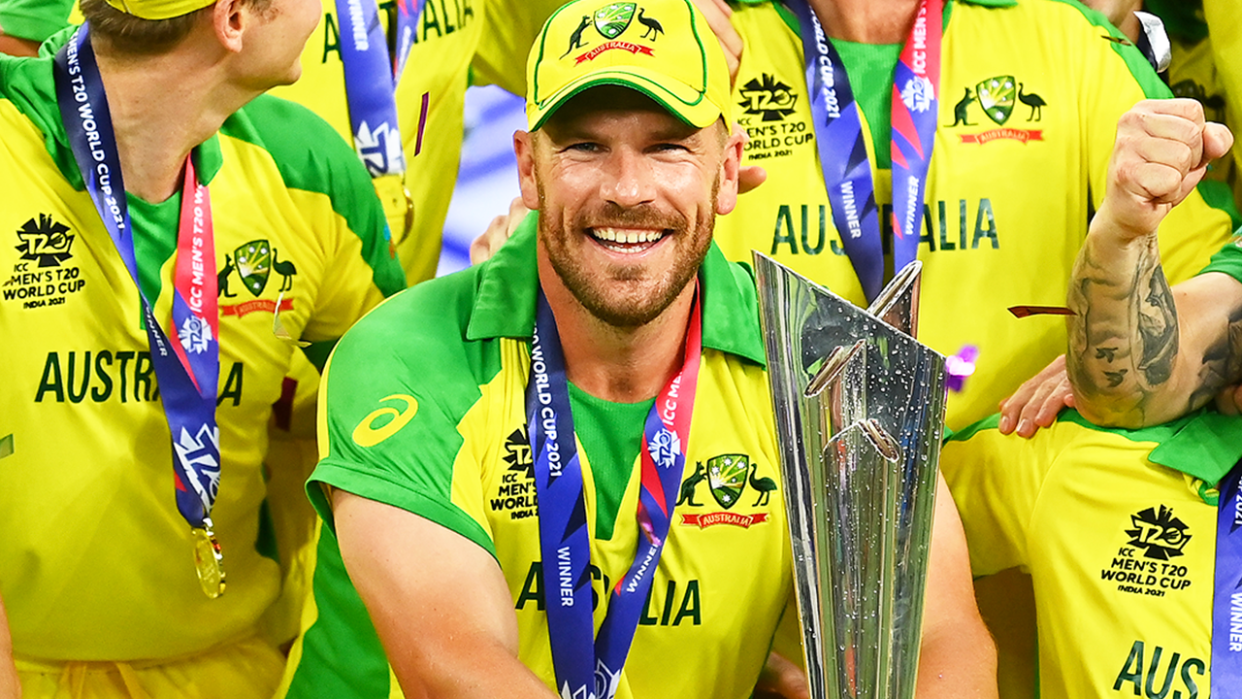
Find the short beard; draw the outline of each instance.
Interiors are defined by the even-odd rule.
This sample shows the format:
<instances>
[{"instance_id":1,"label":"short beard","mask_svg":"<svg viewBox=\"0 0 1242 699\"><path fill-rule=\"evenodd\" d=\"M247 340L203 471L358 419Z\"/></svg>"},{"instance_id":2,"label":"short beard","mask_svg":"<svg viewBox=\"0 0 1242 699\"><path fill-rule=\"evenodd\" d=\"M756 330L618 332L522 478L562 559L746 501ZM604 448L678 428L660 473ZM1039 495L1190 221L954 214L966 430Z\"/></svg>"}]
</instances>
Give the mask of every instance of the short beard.
<instances>
[{"instance_id":1,"label":"short beard","mask_svg":"<svg viewBox=\"0 0 1242 699\"><path fill-rule=\"evenodd\" d=\"M616 266L601 274L585 270L563 244L566 233L560 221L550 221L541 215L539 220L540 230L551 265L566 287L583 307L595 317L610 326L621 329L631 329L643 326L658 318L673 302L696 275L710 247L714 228L714 216L711 211L700 218L692 234L685 217L678 213L664 215L647 206L624 210L609 203L599 214L581 214L571 224L574 230L583 228L586 220L598 225L641 228L662 228L672 230L665 236L672 239L659 243L685 246L681 256L650 291L642 295L629 294L611 295L604 293L604 289L623 287L628 283L640 281L640 269L632 266ZM718 180L713 183L711 203L715 202L719 184ZM541 184L540 201L544 200Z\"/></svg>"}]
</instances>

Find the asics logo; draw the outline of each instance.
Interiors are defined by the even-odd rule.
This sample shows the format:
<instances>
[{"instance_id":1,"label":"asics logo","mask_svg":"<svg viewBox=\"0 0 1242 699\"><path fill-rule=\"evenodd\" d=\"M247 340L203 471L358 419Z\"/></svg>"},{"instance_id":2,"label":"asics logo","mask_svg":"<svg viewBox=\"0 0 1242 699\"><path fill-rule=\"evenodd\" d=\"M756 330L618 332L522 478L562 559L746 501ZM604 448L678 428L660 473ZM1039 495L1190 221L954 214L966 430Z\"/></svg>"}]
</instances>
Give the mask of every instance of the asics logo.
<instances>
[{"instance_id":1,"label":"asics logo","mask_svg":"<svg viewBox=\"0 0 1242 699\"><path fill-rule=\"evenodd\" d=\"M367 415L357 426L352 434L353 442L362 447L371 447L379 444L396 433L412 420L418 410L418 403L414 397L402 394L395 394L384 398L379 402L400 401L404 403L404 408L400 410L390 406L381 407ZM386 416L390 419L383 420Z\"/></svg>"}]
</instances>

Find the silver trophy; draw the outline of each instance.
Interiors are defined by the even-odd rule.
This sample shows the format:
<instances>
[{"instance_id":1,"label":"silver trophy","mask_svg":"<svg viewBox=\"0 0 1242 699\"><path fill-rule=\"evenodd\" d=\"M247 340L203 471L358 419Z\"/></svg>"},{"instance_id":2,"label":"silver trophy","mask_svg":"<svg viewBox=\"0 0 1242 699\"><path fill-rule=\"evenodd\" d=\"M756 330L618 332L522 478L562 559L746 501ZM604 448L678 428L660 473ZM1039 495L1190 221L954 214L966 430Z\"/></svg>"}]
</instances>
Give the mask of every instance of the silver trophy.
<instances>
[{"instance_id":1,"label":"silver trophy","mask_svg":"<svg viewBox=\"0 0 1242 699\"><path fill-rule=\"evenodd\" d=\"M924 590L945 407L945 358L915 340L921 265L917 261L903 269L866 311L760 254L755 252L759 299L785 484L785 500L795 562L795 580L811 699L912 699L918 668Z\"/></svg>"}]
</instances>

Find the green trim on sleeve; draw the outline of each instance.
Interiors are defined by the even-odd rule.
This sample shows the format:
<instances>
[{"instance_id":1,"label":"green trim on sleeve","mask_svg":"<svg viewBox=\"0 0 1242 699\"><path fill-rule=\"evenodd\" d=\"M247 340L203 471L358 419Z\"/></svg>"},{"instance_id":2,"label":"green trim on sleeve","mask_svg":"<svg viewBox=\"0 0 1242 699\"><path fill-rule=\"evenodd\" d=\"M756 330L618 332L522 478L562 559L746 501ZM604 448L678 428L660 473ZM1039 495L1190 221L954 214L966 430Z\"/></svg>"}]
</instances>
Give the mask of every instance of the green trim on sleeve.
<instances>
[{"instance_id":1,"label":"green trim on sleeve","mask_svg":"<svg viewBox=\"0 0 1242 699\"><path fill-rule=\"evenodd\" d=\"M262 148L270 154L287 187L327 195L335 212L345 220L349 228L362 242L362 256L372 268L374 283L386 297L406 287L404 274L398 262L391 256L388 243L389 234L383 211L367 172L354 152L331 126L305 107L270 95L261 95L227 120L220 130L221 134Z\"/></svg>"},{"instance_id":2,"label":"green trim on sleeve","mask_svg":"<svg viewBox=\"0 0 1242 699\"><path fill-rule=\"evenodd\" d=\"M74 4L74 0L3 0L0 4L0 28L7 35L32 41L43 42L60 30L68 26L70 13Z\"/></svg>"},{"instance_id":3,"label":"green trim on sleeve","mask_svg":"<svg viewBox=\"0 0 1242 699\"><path fill-rule=\"evenodd\" d=\"M329 456L319 463L307 484L308 494L326 525L335 533L335 524L326 496L315 497L318 483L324 483L362 497L391 505L423 517L463 536L480 546L495 558L496 554L494 542L479 523L439 495L429 495L411 490L397 478L387 478L385 474L372 471L364 472L351 463Z\"/></svg>"},{"instance_id":4,"label":"green trim on sleeve","mask_svg":"<svg viewBox=\"0 0 1242 699\"><path fill-rule=\"evenodd\" d=\"M954 441L967 441L979 432L990 429L998 429L1000 417L999 413L990 416L968 426L959 431L951 433L946 429L945 442Z\"/></svg>"},{"instance_id":5,"label":"green trim on sleeve","mask_svg":"<svg viewBox=\"0 0 1242 699\"><path fill-rule=\"evenodd\" d=\"M1242 229L1240 229L1230 241L1223 246L1220 250L1213 254L1207 266L1198 273L1200 274L1215 272L1227 275L1242 283L1242 246Z\"/></svg>"}]
</instances>

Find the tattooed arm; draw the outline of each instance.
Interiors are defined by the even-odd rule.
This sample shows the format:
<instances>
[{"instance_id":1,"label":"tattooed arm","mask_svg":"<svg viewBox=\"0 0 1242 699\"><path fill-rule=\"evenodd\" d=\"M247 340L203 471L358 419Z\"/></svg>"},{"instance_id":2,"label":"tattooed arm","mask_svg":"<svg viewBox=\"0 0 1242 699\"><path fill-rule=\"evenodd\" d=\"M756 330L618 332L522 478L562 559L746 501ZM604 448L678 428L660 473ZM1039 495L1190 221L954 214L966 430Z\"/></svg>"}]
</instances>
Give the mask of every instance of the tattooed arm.
<instances>
[{"instance_id":1,"label":"tattooed arm","mask_svg":"<svg viewBox=\"0 0 1242 699\"><path fill-rule=\"evenodd\" d=\"M1170 289L1161 266L1156 231L1163 218L1194 189L1210 160L1226 152L1232 140L1224 126L1205 123L1200 105L1192 100L1155 100L1142 102L1121 118L1108 176L1108 190L1075 265L1068 304L1076 313L1069 321L1068 369L1078 409L1099 424L1133 427L1162 423L1206 403L1218 390L1242 377L1242 285L1225 274L1207 273Z\"/></svg>"}]
</instances>

